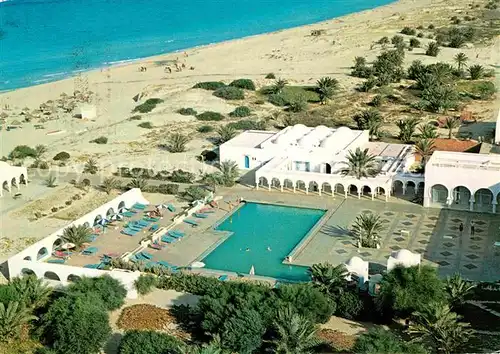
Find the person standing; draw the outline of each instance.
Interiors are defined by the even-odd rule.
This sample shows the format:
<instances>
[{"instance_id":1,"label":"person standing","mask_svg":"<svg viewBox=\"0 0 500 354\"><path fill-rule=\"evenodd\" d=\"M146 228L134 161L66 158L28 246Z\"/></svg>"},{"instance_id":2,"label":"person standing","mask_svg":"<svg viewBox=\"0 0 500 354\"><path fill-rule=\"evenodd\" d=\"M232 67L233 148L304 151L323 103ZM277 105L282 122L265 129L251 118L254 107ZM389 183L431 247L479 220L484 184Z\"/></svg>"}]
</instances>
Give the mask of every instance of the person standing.
<instances>
[{"instance_id":1,"label":"person standing","mask_svg":"<svg viewBox=\"0 0 500 354\"><path fill-rule=\"evenodd\" d=\"M463 223L460 223L459 228L460 234L462 235L464 228L464 227Z\"/></svg>"},{"instance_id":2,"label":"person standing","mask_svg":"<svg viewBox=\"0 0 500 354\"><path fill-rule=\"evenodd\" d=\"M471 222L471 236L474 236L475 232L475 227L474 222Z\"/></svg>"}]
</instances>

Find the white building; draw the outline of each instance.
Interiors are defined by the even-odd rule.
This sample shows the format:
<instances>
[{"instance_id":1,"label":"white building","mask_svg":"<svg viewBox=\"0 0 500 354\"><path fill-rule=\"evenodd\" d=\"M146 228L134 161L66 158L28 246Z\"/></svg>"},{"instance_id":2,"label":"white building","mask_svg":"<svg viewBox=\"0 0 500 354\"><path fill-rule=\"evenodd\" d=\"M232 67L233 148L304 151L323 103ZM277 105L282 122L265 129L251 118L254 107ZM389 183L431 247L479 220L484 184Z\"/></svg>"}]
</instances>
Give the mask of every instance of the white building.
<instances>
[{"instance_id":1,"label":"white building","mask_svg":"<svg viewBox=\"0 0 500 354\"><path fill-rule=\"evenodd\" d=\"M14 185L18 190L20 188L20 184L27 183L28 179L27 170L25 167L20 167L12 166L7 163L3 161L0 161L0 180L2 184L2 188L0 190L0 197L3 196L4 189L10 192Z\"/></svg>"},{"instance_id":2,"label":"white building","mask_svg":"<svg viewBox=\"0 0 500 354\"><path fill-rule=\"evenodd\" d=\"M309 193L314 192L334 195L339 193L345 197L351 194L360 198L365 194L373 199L381 195L387 200L393 194L415 194L424 190L424 207L449 207L472 211L497 212L496 206L500 201L500 155L447 152L436 151L427 164L425 175L410 172L410 168L415 162L414 149L412 145L369 142L368 131L352 130L346 127L336 129L320 126L312 128L300 124L286 128L279 132L257 131L246 131L220 146L220 160L234 160L242 171L254 170L256 187ZM352 176L346 176L341 172L347 167L346 155L357 148L366 149L374 156L379 165L380 173L374 177L358 179Z\"/></svg>"}]
</instances>

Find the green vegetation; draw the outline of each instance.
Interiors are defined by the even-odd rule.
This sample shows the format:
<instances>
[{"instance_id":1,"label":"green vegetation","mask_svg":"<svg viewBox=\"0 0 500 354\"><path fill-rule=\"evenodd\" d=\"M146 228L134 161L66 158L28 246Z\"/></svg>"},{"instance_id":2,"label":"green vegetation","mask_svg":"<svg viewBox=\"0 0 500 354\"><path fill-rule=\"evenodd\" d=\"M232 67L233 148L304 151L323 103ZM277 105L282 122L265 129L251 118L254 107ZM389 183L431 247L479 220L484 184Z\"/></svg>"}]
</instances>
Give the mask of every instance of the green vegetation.
<instances>
[{"instance_id":1,"label":"green vegetation","mask_svg":"<svg viewBox=\"0 0 500 354\"><path fill-rule=\"evenodd\" d=\"M369 130L370 139L379 138L381 135L382 117L379 111L375 109L369 109L355 115L353 119L356 123L359 130ZM380 97L379 95L375 97Z\"/></svg>"},{"instance_id":2,"label":"green vegetation","mask_svg":"<svg viewBox=\"0 0 500 354\"><path fill-rule=\"evenodd\" d=\"M148 121L146 122L142 122L137 126L145 129L152 129L154 127L152 123Z\"/></svg>"},{"instance_id":3,"label":"green vegetation","mask_svg":"<svg viewBox=\"0 0 500 354\"><path fill-rule=\"evenodd\" d=\"M185 189L185 191L180 194L180 197L189 202L193 202L197 200L203 200L208 194L208 192L204 189L200 187L196 186L189 186L189 187Z\"/></svg>"},{"instance_id":4,"label":"green vegetation","mask_svg":"<svg viewBox=\"0 0 500 354\"><path fill-rule=\"evenodd\" d=\"M401 32L402 34L409 35L413 36L416 35L416 30L413 28L407 26L405 27L401 30Z\"/></svg>"},{"instance_id":5,"label":"green vegetation","mask_svg":"<svg viewBox=\"0 0 500 354\"><path fill-rule=\"evenodd\" d=\"M245 98L244 91L241 89L236 87L230 86L226 86L218 89L213 92L214 96L228 100L241 100Z\"/></svg>"},{"instance_id":6,"label":"green vegetation","mask_svg":"<svg viewBox=\"0 0 500 354\"><path fill-rule=\"evenodd\" d=\"M53 188L57 186L57 179L54 175L49 175L46 179L45 181L45 185L50 188Z\"/></svg>"},{"instance_id":7,"label":"green vegetation","mask_svg":"<svg viewBox=\"0 0 500 354\"><path fill-rule=\"evenodd\" d=\"M222 126L217 129L218 139L218 144L222 144L230 140L235 137L237 133L235 129L232 126L228 124L229 125Z\"/></svg>"},{"instance_id":8,"label":"green vegetation","mask_svg":"<svg viewBox=\"0 0 500 354\"><path fill-rule=\"evenodd\" d=\"M29 157L31 157L36 158L36 154L37 156L36 150L26 145L19 145L14 148L9 154L9 159L23 159Z\"/></svg>"},{"instance_id":9,"label":"green vegetation","mask_svg":"<svg viewBox=\"0 0 500 354\"><path fill-rule=\"evenodd\" d=\"M85 164L84 163L83 173L94 174L96 174L97 173L99 169L97 163L97 162L95 159L89 158Z\"/></svg>"},{"instance_id":10,"label":"green vegetation","mask_svg":"<svg viewBox=\"0 0 500 354\"><path fill-rule=\"evenodd\" d=\"M258 121L250 120L238 120L240 121L228 123L230 124L226 125L237 130L265 130L267 129L266 122L262 120Z\"/></svg>"},{"instance_id":11,"label":"green vegetation","mask_svg":"<svg viewBox=\"0 0 500 354\"><path fill-rule=\"evenodd\" d=\"M99 137L90 141L91 143L102 144L107 144L108 140L108 138L104 136L100 136L102 137Z\"/></svg>"},{"instance_id":12,"label":"green vegetation","mask_svg":"<svg viewBox=\"0 0 500 354\"><path fill-rule=\"evenodd\" d=\"M142 116L140 115L134 115L132 116L128 119L132 121L135 120L141 120L142 118Z\"/></svg>"},{"instance_id":13,"label":"green vegetation","mask_svg":"<svg viewBox=\"0 0 500 354\"><path fill-rule=\"evenodd\" d=\"M194 85L193 88L197 88L214 91L218 89L227 86L222 82L201 82Z\"/></svg>"},{"instance_id":14,"label":"green vegetation","mask_svg":"<svg viewBox=\"0 0 500 354\"><path fill-rule=\"evenodd\" d=\"M71 225L64 229L61 238L65 243L70 243L74 244L76 249L79 250L83 248L84 244L90 242L92 231L91 229L83 225Z\"/></svg>"},{"instance_id":15,"label":"green vegetation","mask_svg":"<svg viewBox=\"0 0 500 354\"><path fill-rule=\"evenodd\" d=\"M417 344L407 342L397 335L392 331L381 328L374 328L365 333L361 334L356 341L353 351L360 354L367 354L378 353L382 354L403 353L422 354L426 354L427 352L424 347Z\"/></svg>"},{"instance_id":16,"label":"green vegetation","mask_svg":"<svg viewBox=\"0 0 500 354\"><path fill-rule=\"evenodd\" d=\"M254 83L251 79L238 79L233 81L228 85L231 86L236 87L242 89L255 91L256 87Z\"/></svg>"},{"instance_id":17,"label":"green vegetation","mask_svg":"<svg viewBox=\"0 0 500 354\"><path fill-rule=\"evenodd\" d=\"M105 178L102 184L102 187L104 191L108 194L110 194L113 190L122 188L121 187L121 185L120 181L113 177L109 177Z\"/></svg>"},{"instance_id":18,"label":"green vegetation","mask_svg":"<svg viewBox=\"0 0 500 354\"><path fill-rule=\"evenodd\" d=\"M410 42L410 47L413 48L419 48L421 44L419 40L415 38L411 38L409 44Z\"/></svg>"},{"instance_id":19,"label":"green vegetation","mask_svg":"<svg viewBox=\"0 0 500 354\"><path fill-rule=\"evenodd\" d=\"M265 79L276 79L276 77L274 73L268 73L265 77Z\"/></svg>"},{"instance_id":20,"label":"green vegetation","mask_svg":"<svg viewBox=\"0 0 500 354\"><path fill-rule=\"evenodd\" d=\"M137 291L140 295L145 295L151 292L157 285L157 277L153 275L149 274L142 274L135 282L134 284Z\"/></svg>"},{"instance_id":21,"label":"green vegetation","mask_svg":"<svg viewBox=\"0 0 500 354\"><path fill-rule=\"evenodd\" d=\"M66 161L70 158L70 154L64 151L57 153L53 158L54 161Z\"/></svg>"},{"instance_id":22,"label":"green vegetation","mask_svg":"<svg viewBox=\"0 0 500 354\"><path fill-rule=\"evenodd\" d=\"M317 81L317 92L319 96L319 99L321 104L325 104L328 100L332 98L338 88L339 85L337 80L333 78L329 77L323 77Z\"/></svg>"},{"instance_id":23,"label":"green vegetation","mask_svg":"<svg viewBox=\"0 0 500 354\"><path fill-rule=\"evenodd\" d=\"M163 102L163 100L162 99L154 98L150 98L152 99L148 99L143 103L135 107L132 112L146 113L150 112L154 109L155 109L157 105Z\"/></svg>"},{"instance_id":24,"label":"green vegetation","mask_svg":"<svg viewBox=\"0 0 500 354\"><path fill-rule=\"evenodd\" d=\"M172 172L169 177L172 182L181 183L191 183L195 180L195 176L193 173L179 169L173 171Z\"/></svg>"},{"instance_id":25,"label":"green vegetation","mask_svg":"<svg viewBox=\"0 0 500 354\"><path fill-rule=\"evenodd\" d=\"M199 127L198 126L197 131L200 133L208 133L214 131L214 127L209 125L203 125Z\"/></svg>"},{"instance_id":26,"label":"green vegetation","mask_svg":"<svg viewBox=\"0 0 500 354\"><path fill-rule=\"evenodd\" d=\"M191 116L195 116L197 115L197 111L192 108L181 108L176 112L182 115Z\"/></svg>"},{"instance_id":27,"label":"green vegetation","mask_svg":"<svg viewBox=\"0 0 500 354\"><path fill-rule=\"evenodd\" d=\"M285 86L278 91L272 86L270 87L265 87L261 89L261 94L266 95L269 102L277 106L284 107L288 107L293 111L299 112L307 107L307 103L320 103L320 95L318 94L317 87L303 86ZM290 108L291 105L294 108Z\"/></svg>"},{"instance_id":28,"label":"green vegetation","mask_svg":"<svg viewBox=\"0 0 500 354\"><path fill-rule=\"evenodd\" d=\"M189 136L178 133L172 133L167 139L167 147L170 152L174 153L178 153L186 151L186 146L189 141L190 141L190 137Z\"/></svg>"},{"instance_id":29,"label":"green vegetation","mask_svg":"<svg viewBox=\"0 0 500 354\"><path fill-rule=\"evenodd\" d=\"M201 121L220 121L224 119L224 117L221 113L210 111L206 111L202 113L197 115L196 118Z\"/></svg>"},{"instance_id":30,"label":"green vegetation","mask_svg":"<svg viewBox=\"0 0 500 354\"><path fill-rule=\"evenodd\" d=\"M428 160L431 156L435 150L434 140L433 139L425 138L420 138L415 144L415 150L421 157L422 158L421 163L424 168Z\"/></svg>"},{"instance_id":31,"label":"green vegetation","mask_svg":"<svg viewBox=\"0 0 500 354\"><path fill-rule=\"evenodd\" d=\"M120 354L151 354L155 353L176 354L184 354L184 343L178 339L172 336L166 334L148 330L149 331L143 331L134 330L130 331L127 331L121 340L118 352Z\"/></svg>"},{"instance_id":32,"label":"green vegetation","mask_svg":"<svg viewBox=\"0 0 500 354\"><path fill-rule=\"evenodd\" d=\"M427 47L425 54L429 56L437 57L440 51L439 44L436 42L430 42Z\"/></svg>"},{"instance_id":33,"label":"green vegetation","mask_svg":"<svg viewBox=\"0 0 500 354\"><path fill-rule=\"evenodd\" d=\"M358 240L358 244L362 247L376 248L380 243L380 233L386 229L385 225L384 225L380 216L371 213L367 213L358 215L352 227L352 232Z\"/></svg>"},{"instance_id":34,"label":"green vegetation","mask_svg":"<svg viewBox=\"0 0 500 354\"><path fill-rule=\"evenodd\" d=\"M403 143L407 143L411 142L416 132L417 127L419 123L419 120L415 118L409 118L407 119L403 119L398 121L396 124L399 129L399 133L398 137Z\"/></svg>"},{"instance_id":35,"label":"green vegetation","mask_svg":"<svg viewBox=\"0 0 500 354\"><path fill-rule=\"evenodd\" d=\"M234 111L233 111L228 115L231 117L247 117L251 115L251 109L245 106L238 106L240 107L236 107Z\"/></svg>"},{"instance_id":36,"label":"green vegetation","mask_svg":"<svg viewBox=\"0 0 500 354\"><path fill-rule=\"evenodd\" d=\"M346 157L346 162L347 166L342 172L344 175L353 176L358 179L372 177L379 173L378 164L376 160L374 155L369 154L368 149L361 150L358 146L355 151L349 151Z\"/></svg>"}]
</instances>

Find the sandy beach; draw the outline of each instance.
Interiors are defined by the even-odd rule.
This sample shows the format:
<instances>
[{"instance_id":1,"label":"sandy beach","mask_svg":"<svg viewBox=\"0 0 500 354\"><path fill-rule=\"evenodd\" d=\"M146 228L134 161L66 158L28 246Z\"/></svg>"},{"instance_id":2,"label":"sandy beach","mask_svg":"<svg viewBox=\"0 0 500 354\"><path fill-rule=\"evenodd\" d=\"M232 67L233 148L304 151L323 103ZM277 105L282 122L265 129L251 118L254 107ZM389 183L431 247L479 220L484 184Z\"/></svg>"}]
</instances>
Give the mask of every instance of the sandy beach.
<instances>
[{"instance_id":1,"label":"sandy beach","mask_svg":"<svg viewBox=\"0 0 500 354\"><path fill-rule=\"evenodd\" d=\"M467 13L466 4L459 0L402 0L389 5L316 24L206 46L149 58L129 64L84 73L77 77L0 94L0 107L8 124L14 120L23 120L18 114L24 107L34 110L42 103L60 98L61 93L71 94L76 90L93 91L92 102L97 108L97 118L93 120L80 120L60 111L23 123L19 129L2 132L1 155L7 155L18 144L36 145L43 144L48 146L47 160L60 151L67 151L72 155L70 166L80 166L87 157L97 157L101 168L110 172L118 165L125 165L165 169L180 168L196 171L205 166L191 158L212 144L194 129L202 124L191 116L183 116L175 112L178 108L191 107L200 112L209 110L226 114L242 103L226 101L213 96L211 91L190 88L199 81L230 81L237 78L251 78L260 87L273 82L264 78L266 74L272 72L294 84L314 84L319 77L330 76L340 81L341 94L350 92L361 80L348 76L355 56L366 56L369 62L381 52L382 47L374 42L384 36L392 37L405 26L427 26L431 23L437 26L449 23L450 15ZM406 65L417 59L427 63L451 60L456 53L463 52L471 59L470 63L477 63L489 68L500 61L497 47L443 48L438 58L421 55L425 49L421 48L406 54ZM154 129L137 128L138 121L129 120L132 110L137 104L132 98L141 93L144 98L160 98L164 100L153 112L143 115L142 120L152 122ZM193 138L186 153L172 154L157 148L168 135L176 131L183 131ZM252 107L256 117L265 117L277 109L270 103ZM175 60L186 67L180 71L165 72L165 66ZM110 139L106 145L92 144L91 140L104 135ZM311 30L325 30L321 36L311 36ZM422 47L432 40L421 38ZM148 71L139 71L140 66L146 67ZM42 123L44 129L34 129Z\"/></svg>"}]
</instances>

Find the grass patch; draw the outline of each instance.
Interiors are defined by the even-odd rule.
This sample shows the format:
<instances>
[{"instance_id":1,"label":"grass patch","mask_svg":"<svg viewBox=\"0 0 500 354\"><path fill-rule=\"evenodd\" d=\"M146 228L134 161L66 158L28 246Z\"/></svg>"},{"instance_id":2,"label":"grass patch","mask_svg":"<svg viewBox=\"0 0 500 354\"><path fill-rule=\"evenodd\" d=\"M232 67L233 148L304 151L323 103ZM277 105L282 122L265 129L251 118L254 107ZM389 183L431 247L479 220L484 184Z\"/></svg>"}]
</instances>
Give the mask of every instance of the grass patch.
<instances>
[{"instance_id":1,"label":"grass patch","mask_svg":"<svg viewBox=\"0 0 500 354\"><path fill-rule=\"evenodd\" d=\"M231 117L247 117L251 115L251 109L245 106L239 106L233 111L228 115Z\"/></svg>"},{"instance_id":2,"label":"grass patch","mask_svg":"<svg viewBox=\"0 0 500 354\"><path fill-rule=\"evenodd\" d=\"M197 88L214 91L218 89L227 86L222 82L199 82L193 86L193 88Z\"/></svg>"},{"instance_id":3,"label":"grass patch","mask_svg":"<svg viewBox=\"0 0 500 354\"><path fill-rule=\"evenodd\" d=\"M277 94L270 94L271 86L267 86L260 89L260 94L266 96L270 102L278 106L285 106L289 104L294 98L299 96L303 96L308 103L319 103L320 101L318 93L316 91L316 87L312 86L287 86L283 89L281 93Z\"/></svg>"},{"instance_id":4,"label":"grass patch","mask_svg":"<svg viewBox=\"0 0 500 354\"><path fill-rule=\"evenodd\" d=\"M214 131L214 127L209 125L203 125L199 127L198 126L197 131L200 133L208 133Z\"/></svg>"},{"instance_id":5,"label":"grass patch","mask_svg":"<svg viewBox=\"0 0 500 354\"><path fill-rule=\"evenodd\" d=\"M191 116L195 116L197 115L197 111L192 108L182 108L178 110L177 109L177 113L182 114L180 115Z\"/></svg>"},{"instance_id":6,"label":"grass patch","mask_svg":"<svg viewBox=\"0 0 500 354\"><path fill-rule=\"evenodd\" d=\"M146 113L150 112L159 104L163 102L163 100L158 98L152 98L147 100L143 103L137 106L133 109L133 112Z\"/></svg>"},{"instance_id":7,"label":"grass patch","mask_svg":"<svg viewBox=\"0 0 500 354\"><path fill-rule=\"evenodd\" d=\"M197 115L196 118L201 121L220 121L224 119L224 116L220 113L211 111L207 111Z\"/></svg>"}]
</instances>

